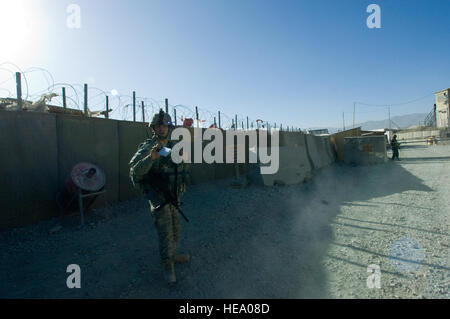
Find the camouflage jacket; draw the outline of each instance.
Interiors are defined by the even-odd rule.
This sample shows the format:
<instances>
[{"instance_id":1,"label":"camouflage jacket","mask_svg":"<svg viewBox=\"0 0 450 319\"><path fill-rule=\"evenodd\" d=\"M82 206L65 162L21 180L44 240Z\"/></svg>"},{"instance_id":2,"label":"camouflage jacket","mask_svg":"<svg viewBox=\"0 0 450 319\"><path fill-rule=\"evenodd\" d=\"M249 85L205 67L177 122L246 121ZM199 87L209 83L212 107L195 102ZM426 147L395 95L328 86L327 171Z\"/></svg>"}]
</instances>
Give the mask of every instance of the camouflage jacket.
<instances>
[{"instance_id":1,"label":"camouflage jacket","mask_svg":"<svg viewBox=\"0 0 450 319\"><path fill-rule=\"evenodd\" d=\"M136 153L129 162L130 172L130 177L133 185L147 195L154 206L162 204L167 199L164 193L169 192L173 195L176 188L177 192L177 196L179 200L186 190L186 185L188 182L188 167L186 163L177 164L173 163L170 155L166 157L161 157L152 161L150 157L151 149L158 143L171 149L175 144L174 142L169 140L165 145L161 143L155 135L153 137L140 144ZM175 167L177 170L177 174L175 177ZM177 185L175 187L175 181Z\"/></svg>"},{"instance_id":2,"label":"camouflage jacket","mask_svg":"<svg viewBox=\"0 0 450 319\"><path fill-rule=\"evenodd\" d=\"M391 144L391 148L394 149L399 149L400 147L400 143L396 140L392 140L390 144Z\"/></svg>"}]
</instances>

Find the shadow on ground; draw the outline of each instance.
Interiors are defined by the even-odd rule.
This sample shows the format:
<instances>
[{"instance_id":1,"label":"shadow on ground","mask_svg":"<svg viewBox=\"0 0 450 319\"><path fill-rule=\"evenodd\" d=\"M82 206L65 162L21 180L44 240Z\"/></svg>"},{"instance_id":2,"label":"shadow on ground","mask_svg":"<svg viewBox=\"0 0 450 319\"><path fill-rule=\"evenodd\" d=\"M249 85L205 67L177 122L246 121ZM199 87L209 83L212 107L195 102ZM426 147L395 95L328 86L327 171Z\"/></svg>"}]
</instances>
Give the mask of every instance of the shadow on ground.
<instances>
[{"instance_id":1,"label":"shadow on ground","mask_svg":"<svg viewBox=\"0 0 450 319\"><path fill-rule=\"evenodd\" d=\"M367 200L410 190L421 191L433 191L399 165L387 164L368 167L350 167L339 164L318 171L312 180L302 185L266 187L253 175L252 183L246 188L239 190L229 187L231 180L193 186L184 197L184 211L192 221L188 224L181 220L183 228L181 249L192 254L192 263L177 266L178 283L173 287L168 287L164 280L158 253L156 233L144 199L121 203L111 208L113 216L83 230L65 229L62 233L50 236L44 226L38 226L32 235L32 228L3 235L4 239L0 254L2 267L0 296L4 298L16 297L73 298L116 298L120 297L145 298L329 298L326 273L321 263L334 240L331 226L343 205L358 205ZM67 289L65 268L73 262L81 266L83 278L83 289L73 290Z\"/></svg>"}]
</instances>

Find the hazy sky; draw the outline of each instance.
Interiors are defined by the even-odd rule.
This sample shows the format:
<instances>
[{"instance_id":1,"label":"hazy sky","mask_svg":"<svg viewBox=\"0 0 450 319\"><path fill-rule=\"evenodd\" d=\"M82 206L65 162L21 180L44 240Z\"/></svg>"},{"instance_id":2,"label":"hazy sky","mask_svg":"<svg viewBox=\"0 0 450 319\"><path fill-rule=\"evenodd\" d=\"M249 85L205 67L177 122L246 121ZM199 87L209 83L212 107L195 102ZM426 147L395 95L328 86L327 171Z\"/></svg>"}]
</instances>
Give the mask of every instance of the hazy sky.
<instances>
[{"instance_id":1,"label":"hazy sky","mask_svg":"<svg viewBox=\"0 0 450 319\"><path fill-rule=\"evenodd\" d=\"M374 104L394 104L425 97L414 103L391 107L391 116L419 112L429 112L434 102L433 92L450 86L450 0L407 1L395 0L383 1L335 0L327 1L217 0L151 1L71 0L0 0L0 63L7 61L13 62L22 68L41 67L50 71L56 82L86 83L108 91L115 89L121 94L129 94L135 89L138 95L160 100L168 97L171 104L180 104L223 112L231 116L237 114L303 128L327 126L342 127L342 112L345 112L346 124L351 125L354 100ZM357 105L356 122L387 118L387 108ZM381 7L381 29L368 29L366 7L373 2ZM67 28L67 5L77 3L81 9L81 29ZM33 80L33 85L38 85L39 80Z\"/></svg>"}]
</instances>

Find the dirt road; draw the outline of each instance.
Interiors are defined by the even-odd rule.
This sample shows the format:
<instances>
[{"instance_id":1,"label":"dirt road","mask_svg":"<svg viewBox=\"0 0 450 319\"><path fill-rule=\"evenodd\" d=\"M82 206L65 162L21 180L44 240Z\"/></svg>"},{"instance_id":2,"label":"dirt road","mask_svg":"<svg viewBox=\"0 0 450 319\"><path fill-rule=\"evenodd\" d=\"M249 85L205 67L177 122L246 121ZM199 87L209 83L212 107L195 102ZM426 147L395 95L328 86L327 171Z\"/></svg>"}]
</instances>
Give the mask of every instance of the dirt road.
<instances>
[{"instance_id":1,"label":"dirt road","mask_svg":"<svg viewBox=\"0 0 450 319\"><path fill-rule=\"evenodd\" d=\"M351 167L339 164L318 171L311 181L301 185L265 187L254 177L250 186L243 190L230 189L230 181L192 186L184 198L184 210L192 221L187 225L183 220L182 249L191 253L192 263L177 266L178 284L169 288L164 281L158 253L156 234L146 201L142 199L125 202L88 214L86 228L76 229L77 216L67 219L65 228L55 233L49 233L56 220L21 229L0 233L0 298L287 298L449 298L450 273L449 246L450 168L450 146L412 145L399 151L402 161L369 167ZM69 264L78 264L81 269L81 289L68 289L66 268ZM368 273L369 264L376 272Z\"/></svg>"}]
</instances>

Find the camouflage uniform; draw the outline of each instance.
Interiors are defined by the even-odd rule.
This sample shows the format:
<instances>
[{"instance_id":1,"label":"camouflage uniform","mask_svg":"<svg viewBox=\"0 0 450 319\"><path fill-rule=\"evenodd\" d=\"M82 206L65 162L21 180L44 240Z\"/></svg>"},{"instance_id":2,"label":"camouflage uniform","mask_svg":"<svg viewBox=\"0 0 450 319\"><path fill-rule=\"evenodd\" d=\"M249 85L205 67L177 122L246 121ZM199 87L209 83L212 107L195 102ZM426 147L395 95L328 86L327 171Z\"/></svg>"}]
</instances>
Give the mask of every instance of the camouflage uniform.
<instances>
[{"instance_id":1,"label":"camouflage uniform","mask_svg":"<svg viewBox=\"0 0 450 319\"><path fill-rule=\"evenodd\" d=\"M167 192L173 193L177 192L178 206L181 204L179 200L186 190L187 176L187 168L186 164L176 164L172 162L170 155L165 157L162 156L152 161L150 157L152 148L158 143L169 148L173 148L174 142L170 140L163 141L155 134L149 139L139 145L138 150L129 163L130 169L130 176L134 185L140 189L146 195L149 200L150 209L158 235L159 241L159 250L162 261L166 267L172 266L177 256L177 248L179 243L181 228L179 220L179 213L176 207L172 204L167 202ZM171 129L169 129L168 137L170 137Z\"/></svg>"},{"instance_id":2,"label":"camouflage uniform","mask_svg":"<svg viewBox=\"0 0 450 319\"><path fill-rule=\"evenodd\" d=\"M395 134L391 142L391 147L393 152L392 159L393 161L396 157L398 161L399 159L400 161L399 157L399 153L400 143L399 144L396 138L397 137Z\"/></svg>"}]
</instances>

